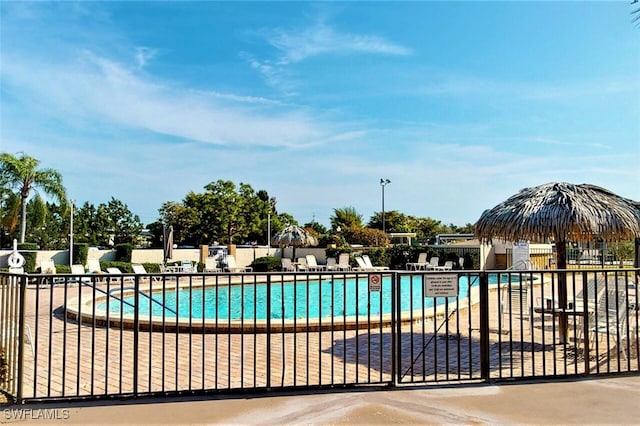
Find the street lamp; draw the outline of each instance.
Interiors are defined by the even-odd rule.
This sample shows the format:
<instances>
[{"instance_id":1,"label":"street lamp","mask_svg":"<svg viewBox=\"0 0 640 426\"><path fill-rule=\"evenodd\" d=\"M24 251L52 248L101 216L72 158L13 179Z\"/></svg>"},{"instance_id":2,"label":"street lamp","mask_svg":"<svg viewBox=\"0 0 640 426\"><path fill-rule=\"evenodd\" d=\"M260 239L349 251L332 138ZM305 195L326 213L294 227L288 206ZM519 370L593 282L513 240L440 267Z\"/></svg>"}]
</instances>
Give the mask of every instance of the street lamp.
<instances>
[{"instance_id":1,"label":"street lamp","mask_svg":"<svg viewBox=\"0 0 640 426\"><path fill-rule=\"evenodd\" d=\"M384 233L386 233L385 216L384 197L385 186L392 182L388 179L384 179L382 178L380 179L380 183L382 190L382 229Z\"/></svg>"},{"instance_id":2,"label":"street lamp","mask_svg":"<svg viewBox=\"0 0 640 426\"><path fill-rule=\"evenodd\" d=\"M70 238L69 259L69 266L73 265L73 229L74 207L75 199L70 199L71 206L70 227Z\"/></svg>"}]
</instances>

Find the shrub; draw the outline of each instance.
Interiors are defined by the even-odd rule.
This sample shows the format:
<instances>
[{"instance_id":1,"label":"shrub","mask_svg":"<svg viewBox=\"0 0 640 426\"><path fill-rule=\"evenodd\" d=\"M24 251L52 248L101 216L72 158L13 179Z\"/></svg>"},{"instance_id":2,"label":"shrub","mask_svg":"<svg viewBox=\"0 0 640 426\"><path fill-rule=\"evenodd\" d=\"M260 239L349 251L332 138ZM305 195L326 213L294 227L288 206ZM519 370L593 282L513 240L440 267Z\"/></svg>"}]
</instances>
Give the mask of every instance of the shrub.
<instances>
[{"instance_id":1,"label":"shrub","mask_svg":"<svg viewBox=\"0 0 640 426\"><path fill-rule=\"evenodd\" d=\"M73 245L73 260L74 264L80 264L84 265L87 263L88 251L88 243L78 243Z\"/></svg>"},{"instance_id":2,"label":"shrub","mask_svg":"<svg viewBox=\"0 0 640 426\"><path fill-rule=\"evenodd\" d=\"M105 269L113 267L118 268L121 272L126 273L132 273L133 271L131 267L131 263L127 262L115 261L102 261L101 263L101 267Z\"/></svg>"},{"instance_id":3,"label":"shrub","mask_svg":"<svg viewBox=\"0 0 640 426\"><path fill-rule=\"evenodd\" d=\"M281 259L273 256L266 256L260 257L255 259L251 264L253 271L258 272L268 272L279 271L281 267Z\"/></svg>"},{"instance_id":4,"label":"shrub","mask_svg":"<svg viewBox=\"0 0 640 426\"><path fill-rule=\"evenodd\" d=\"M125 243L123 244L119 244L115 246L116 254L115 253L116 261L125 262L131 262L132 253L133 245L129 243Z\"/></svg>"},{"instance_id":5,"label":"shrub","mask_svg":"<svg viewBox=\"0 0 640 426\"><path fill-rule=\"evenodd\" d=\"M343 231L344 237L352 244L360 244L364 246L375 247L386 247L389 242L387 234L380 230L371 228L350 227Z\"/></svg>"},{"instance_id":6,"label":"shrub","mask_svg":"<svg viewBox=\"0 0 640 426\"><path fill-rule=\"evenodd\" d=\"M25 259L25 263L23 267L25 272L29 273L33 273L35 270L35 262L37 253L34 251L38 249L38 245L35 243L24 242L26 243L19 243L17 247L19 251L22 250L28 250L20 253Z\"/></svg>"},{"instance_id":7,"label":"shrub","mask_svg":"<svg viewBox=\"0 0 640 426\"><path fill-rule=\"evenodd\" d=\"M389 266L390 262L390 257L387 249L383 248L376 248L367 250L362 254L367 254L370 258L373 265L380 266Z\"/></svg>"}]
</instances>

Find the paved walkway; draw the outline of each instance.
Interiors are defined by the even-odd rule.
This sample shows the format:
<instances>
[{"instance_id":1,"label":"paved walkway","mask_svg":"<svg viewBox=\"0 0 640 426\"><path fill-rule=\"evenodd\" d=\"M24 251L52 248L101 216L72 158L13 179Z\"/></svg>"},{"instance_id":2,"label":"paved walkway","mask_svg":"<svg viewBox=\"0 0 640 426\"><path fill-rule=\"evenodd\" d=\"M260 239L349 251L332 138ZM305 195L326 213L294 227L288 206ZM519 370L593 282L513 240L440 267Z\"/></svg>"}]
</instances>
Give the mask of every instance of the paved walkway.
<instances>
[{"instance_id":1,"label":"paved walkway","mask_svg":"<svg viewBox=\"0 0 640 426\"><path fill-rule=\"evenodd\" d=\"M242 397L199 398L188 401L178 401L170 399L146 399L133 402L85 403L32 405L0 408L0 423L19 424L199 424L226 425L303 425L373 424L640 424L640 376L563 381L489 385L477 385L374 391L350 391L296 395L277 395L271 394ZM38 420L37 416L58 416L58 420ZM23 420L16 419L20 414L14 410L23 410ZM28 418L25 409L31 410Z\"/></svg>"}]
</instances>

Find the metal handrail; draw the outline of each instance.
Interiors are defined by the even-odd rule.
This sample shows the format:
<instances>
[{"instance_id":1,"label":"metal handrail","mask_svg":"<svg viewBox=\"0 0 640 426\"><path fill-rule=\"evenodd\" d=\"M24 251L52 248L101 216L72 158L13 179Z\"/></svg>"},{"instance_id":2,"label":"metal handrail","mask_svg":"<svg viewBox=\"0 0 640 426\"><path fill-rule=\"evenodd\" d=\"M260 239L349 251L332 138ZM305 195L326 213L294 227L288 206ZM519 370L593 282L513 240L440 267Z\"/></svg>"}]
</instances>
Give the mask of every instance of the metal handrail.
<instances>
[{"instance_id":1,"label":"metal handrail","mask_svg":"<svg viewBox=\"0 0 640 426\"><path fill-rule=\"evenodd\" d=\"M126 287L117 289L113 289L108 292L104 290L100 289L95 286L93 282L79 281L84 285L88 286L99 292L115 299L126 305L131 307L135 309L135 305L127 301L120 297L114 295L111 293L117 292L121 293L126 290L131 290L136 291L135 287ZM165 305L161 302L140 290L137 290L139 294L147 298L151 301L161 306L162 308L167 310L177 316L178 316L177 312L170 308Z\"/></svg>"}]
</instances>

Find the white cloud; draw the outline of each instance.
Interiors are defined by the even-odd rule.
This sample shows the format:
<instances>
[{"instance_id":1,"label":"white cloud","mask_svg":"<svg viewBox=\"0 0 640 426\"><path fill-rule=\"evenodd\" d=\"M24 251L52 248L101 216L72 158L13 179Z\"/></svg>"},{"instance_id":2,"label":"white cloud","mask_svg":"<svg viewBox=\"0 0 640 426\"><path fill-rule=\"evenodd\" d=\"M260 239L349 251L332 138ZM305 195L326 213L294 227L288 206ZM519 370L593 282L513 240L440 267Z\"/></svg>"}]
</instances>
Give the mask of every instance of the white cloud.
<instances>
[{"instance_id":1,"label":"white cloud","mask_svg":"<svg viewBox=\"0 0 640 426\"><path fill-rule=\"evenodd\" d=\"M333 129L331 123L322 122L300 109L289 108L276 102L263 102L258 98L185 90L165 82L146 79L121 63L97 55L91 52L85 52L72 60L55 63L44 63L26 60L18 55L5 55L2 76L5 85L18 87L41 104L47 104L50 111L65 121L73 117L91 122L105 122L201 142L233 146L246 145L291 147L317 143L325 139L335 137L343 132ZM252 105L257 103L263 107L257 110Z\"/></svg>"},{"instance_id":2,"label":"white cloud","mask_svg":"<svg viewBox=\"0 0 640 426\"><path fill-rule=\"evenodd\" d=\"M390 42L381 37L374 35L362 35L340 32L323 23L317 23L311 27L301 31L276 29L264 31L265 37L270 44L283 53L279 59L279 64L286 64L299 62L311 57L329 54L343 55L359 53L401 56L412 55L412 49Z\"/></svg>"}]
</instances>

